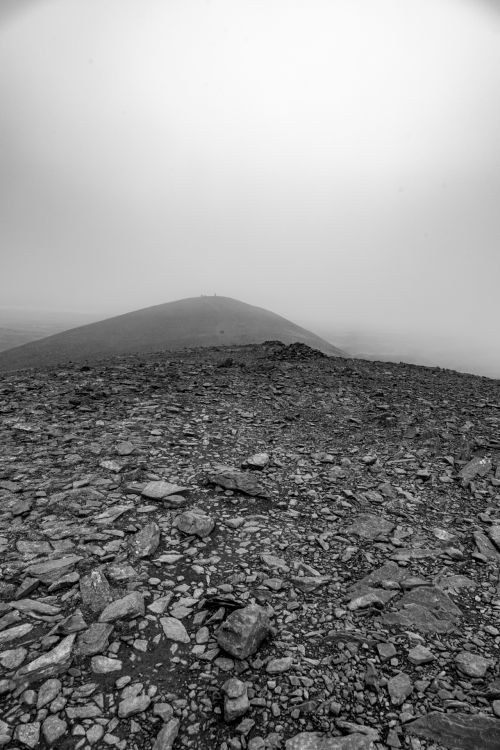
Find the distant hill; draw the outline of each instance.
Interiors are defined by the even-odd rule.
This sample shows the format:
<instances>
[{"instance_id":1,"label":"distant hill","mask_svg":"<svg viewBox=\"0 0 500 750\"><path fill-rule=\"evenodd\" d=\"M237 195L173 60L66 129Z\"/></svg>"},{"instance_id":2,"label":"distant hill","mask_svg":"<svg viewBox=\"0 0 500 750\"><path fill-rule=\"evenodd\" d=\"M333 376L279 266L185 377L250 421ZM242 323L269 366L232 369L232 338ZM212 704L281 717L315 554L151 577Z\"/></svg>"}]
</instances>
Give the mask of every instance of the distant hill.
<instances>
[{"instance_id":1,"label":"distant hill","mask_svg":"<svg viewBox=\"0 0 500 750\"><path fill-rule=\"evenodd\" d=\"M267 340L278 340L286 344L300 342L331 356L344 356L343 352L313 333L270 311L228 297L204 296L184 299L139 310L68 330L0 353L0 370L9 370L94 360L118 355L205 346L235 345L261 343Z\"/></svg>"}]
</instances>

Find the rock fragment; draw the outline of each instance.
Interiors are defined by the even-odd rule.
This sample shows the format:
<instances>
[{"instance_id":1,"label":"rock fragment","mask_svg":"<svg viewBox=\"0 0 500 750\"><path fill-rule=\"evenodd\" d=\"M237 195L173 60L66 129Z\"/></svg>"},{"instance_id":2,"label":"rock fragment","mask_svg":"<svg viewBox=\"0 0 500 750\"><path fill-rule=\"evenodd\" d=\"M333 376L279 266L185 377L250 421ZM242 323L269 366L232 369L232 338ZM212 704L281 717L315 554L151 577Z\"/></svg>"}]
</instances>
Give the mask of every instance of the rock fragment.
<instances>
[{"instance_id":1,"label":"rock fragment","mask_svg":"<svg viewBox=\"0 0 500 750\"><path fill-rule=\"evenodd\" d=\"M139 591L135 591L123 597L114 601L104 609L99 618L99 622L103 623L107 623L122 619L129 619L139 616L143 616L145 611L143 595Z\"/></svg>"},{"instance_id":2,"label":"rock fragment","mask_svg":"<svg viewBox=\"0 0 500 750\"><path fill-rule=\"evenodd\" d=\"M238 659L244 659L256 652L263 640L271 634L271 628L269 618L265 609L258 605L249 605L233 612L222 624L217 633L217 641L220 647Z\"/></svg>"},{"instance_id":3,"label":"rock fragment","mask_svg":"<svg viewBox=\"0 0 500 750\"><path fill-rule=\"evenodd\" d=\"M209 516L201 512L193 510L182 512L175 520L175 526L186 535L195 535L201 538L209 536L215 527L215 521Z\"/></svg>"},{"instance_id":4,"label":"rock fragment","mask_svg":"<svg viewBox=\"0 0 500 750\"><path fill-rule=\"evenodd\" d=\"M499 724L498 720L490 717L479 714L431 712L405 725L405 733L425 738L437 743L450 750L499 750L500 745Z\"/></svg>"}]
</instances>

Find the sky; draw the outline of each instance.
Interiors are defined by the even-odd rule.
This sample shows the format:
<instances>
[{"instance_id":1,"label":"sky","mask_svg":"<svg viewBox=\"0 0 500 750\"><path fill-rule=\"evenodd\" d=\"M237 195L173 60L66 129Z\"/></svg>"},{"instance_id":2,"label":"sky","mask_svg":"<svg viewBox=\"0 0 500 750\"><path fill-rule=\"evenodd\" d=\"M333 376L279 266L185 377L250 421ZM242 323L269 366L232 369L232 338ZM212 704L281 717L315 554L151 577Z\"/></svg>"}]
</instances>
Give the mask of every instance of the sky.
<instances>
[{"instance_id":1,"label":"sky","mask_svg":"<svg viewBox=\"0 0 500 750\"><path fill-rule=\"evenodd\" d=\"M266 307L299 323L368 331L389 330L399 336L438 337L492 353L500 359L500 0L159 0L0 0L0 305L110 315L186 297L217 293Z\"/></svg>"}]
</instances>

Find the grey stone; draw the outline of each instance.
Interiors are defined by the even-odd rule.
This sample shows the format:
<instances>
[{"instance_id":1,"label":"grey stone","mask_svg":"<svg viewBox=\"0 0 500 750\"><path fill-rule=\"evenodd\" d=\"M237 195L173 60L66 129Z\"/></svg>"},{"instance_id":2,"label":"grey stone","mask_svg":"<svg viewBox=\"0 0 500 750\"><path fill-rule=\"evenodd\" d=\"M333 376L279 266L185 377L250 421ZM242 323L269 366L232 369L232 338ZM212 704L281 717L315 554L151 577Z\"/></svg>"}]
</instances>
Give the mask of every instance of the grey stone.
<instances>
[{"instance_id":1,"label":"grey stone","mask_svg":"<svg viewBox=\"0 0 500 750\"><path fill-rule=\"evenodd\" d=\"M485 658L480 655L467 651L462 651L455 656L455 664L460 671L470 677L475 678L480 678L484 676L489 668L493 666L494 662L490 659Z\"/></svg>"},{"instance_id":2,"label":"grey stone","mask_svg":"<svg viewBox=\"0 0 500 750\"><path fill-rule=\"evenodd\" d=\"M172 750L175 741L179 731L180 721L174 717L168 721L159 732L154 743L152 750Z\"/></svg>"},{"instance_id":3,"label":"grey stone","mask_svg":"<svg viewBox=\"0 0 500 750\"><path fill-rule=\"evenodd\" d=\"M268 465L270 459L269 454L264 452L258 453L253 455L246 459L246 463L250 468L261 469Z\"/></svg>"},{"instance_id":4,"label":"grey stone","mask_svg":"<svg viewBox=\"0 0 500 750\"><path fill-rule=\"evenodd\" d=\"M55 678L51 678L43 683L38 690L37 705L37 711L53 701L62 690L62 685L61 681Z\"/></svg>"},{"instance_id":5,"label":"grey stone","mask_svg":"<svg viewBox=\"0 0 500 750\"><path fill-rule=\"evenodd\" d=\"M261 643L271 632L270 622L266 610L258 605L248 605L231 613L221 625L217 633L217 641L220 647L236 658L244 659L256 652Z\"/></svg>"},{"instance_id":6,"label":"grey stone","mask_svg":"<svg viewBox=\"0 0 500 750\"><path fill-rule=\"evenodd\" d=\"M209 474L209 481L226 489L237 490L251 496L265 496L266 494L264 489L256 478L254 474L243 472L235 468L224 465L217 465L214 471Z\"/></svg>"},{"instance_id":7,"label":"grey stone","mask_svg":"<svg viewBox=\"0 0 500 750\"><path fill-rule=\"evenodd\" d=\"M179 530L188 535L195 535L202 538L208 536L213 530L215 526L215 522L210 516L194 510L188 510L176 517L174 524Z\"/></svg>"},{"instance_id":8,"label":"grey stone","mask_svg":"<svg viewBox=\"0 0 500 750\"><path fill-rule=\"evenodd\" d=\"M27 649L23 647L18 648L4 651L0 653L0 664L4 669L9 670L13 670L18 668L24 661L28 653Z\"/></svg>"},{"instance_id":9,"label":"grey stone","mask_svg":"<svg viewBox=\"0 0 500 750\"><path fill-rule=\"evenodd\" d=\"M393 705L401 705L411 693L413 690L413 686L409 676L402 672L388 680L387 688Z\"/></svg>"},{"instance_id":10,"label":"grey stone","mask_svg":"<svg viewBox=\"0 0 500 750\"><path fill-rule=\"evenodd\" d=\"M159 619L167 639L182 643L190 643L190 638L183 624L177 618L171 617L164 617Z\"/></svg>"},{"instance_id":11,"label":"grey stone","mask_svg":"<svg viewBox=\"0 0 500 750\"><path fill-rule=\"evenodd\" d=\"M381 515L368 514L360 514L349 527L348 526L345 532L356 535L368 540L374 540L380 537L387 536L395 526L394 522L384 519Z\"/></svg>"},{"instance_id":12,"label":"grey stone","mask_svg":"<svg viewBox=\"0 0 500 750\"><path fill-rule=\"evenodd\" d=\"M448 619L441 619L435 616L430 610L423 606L416 604L408 604L397 612L390 612L385 614L380 617L380 622L385 625L394 625L403 628L414 628L424 633L448 633L455 629L456 624Z\"/></svg>"},{"instance_id":13,"label":"grey stone","mask_svg":"<svg viewBox=\"0 0 500 750\"><path fill-rule=\"evenodd\" d=\"M92 623L86 631L81 633L78 637L76 648L77 653L82 656L90 656L101 653L107 648L109 642L109 638L113 630L113 625L106 623Z\"/></svg>"},{"instance_id":14,"label":"grey stone","mask_svg":"<svg viewBox=\"0 0 500 750\"><path fill-rule=\"evenodd\" d=\"M490 539L495 545L498 550L500 550L500 525L495 524L490 527L488 534Z\"/></svg>"},{"instance_id":15,"label":"grey stone","mask_svg":"<svg viewBox=\"0 0 500 750\"><path fill-rule=\"evenodd\" d=\"M131 553L138 558L145 558L151 556L155 552L159 545L160 541L160 528L156 522L151 522L144 527L132 537L130 544Z\"/></svg>"},{"instance_id":16,"label":"grey stone","mask_svg":"<svg viewBox=\"0 0 500 750\"><path fill-rule=\"evenodd\" d=\"M46 742L50 746L56 744L68 731L67 723L56 715L49 715L44 721L42 725L42 733Z\"/></svg>"},{"instance_id":17,"label":"grey stone","mask_svg":"<svg viewBox=\"0 0 500 750\"><path fill-rule=\"evenodd\" d=\"M250 704L247 693L247 687L245 683L236 678L231 678L221 687L225 694L224 705L224 718L226 722L231 722L243 716L248 711Z\"/></svg>"},{"instance_id":18,"label":"grey stone","mask_svg":"<svg viewBox=\"0 0 500 750\"><path fill-rule=\"evenodd\" d=\"M422 645L418 645L408 651L408 658L411 663L417 666L428 663L434 660L435 657L431 651Z\"/></svg>"},{"instance_id":19,"label":"grey stone","mask_svg":"<svg viewBox=\"0 0 500 750\"><path fill-rule=\"evenodd\" d=\"M120 619L129 619L139 616L143 616L145 612L143 595L139 591L134 591L129 594L109 604L101 614L99 618L99 622L113 622Z\"/></svg>"},{"instance_id":20,"label":"grey stone","mask_svg":"<svg viewBox=\"0 0 500 750\"><path fill-rule=\"evenodd\" d=\"M428 739L452 750L500 750L500 727L497 719L478 714L432 712L405 725L405 733Z\"/></svg>"},{"instance_id":21,"label":"grey stone","mask_svg":"<svg viewBox=\"0 0 500 750\"><path fill-rule=\"evenodd\" d=\"M92 657L91 662L92 671L97 674L106 674L111 672L120 671L122 670L122 664L121 660L108 657L101 655L97 655Z\"/></svg>"},{"instance_id":22,"label":"grey stone","mask_svg":"<svg viewBox=\"0 0 500 750\"><path fill-rule=\"evenodd\" d=\"M272 659L267 663L266 668L266 672L271 674L275 674L282 673L289 670L292 666L293 662L293 657L283 657L281 658L276 658Z\"/></svg>"},{"instance_id":23,"label":"grey stone","mask_svg":"<svg viewBox=\"0 0 500 750\"><path fill-rule=\"evenodd\" d=\"M303 732L286 741L285 746L286 750L375 750L375 745L370 736L365 735L358 733L354 733L344 737L333 737L324 733L318 732Z\"/></svg>"},{"instance_id":24,"label":"grey stone","mask_svg":"<svg viewBox=\"0 0 500 750\"><path fill-rule=\"evenodd\" d=\"M72 571L74 567L82 558L77 555L69 555L58 559L32 565L26 569L26 573L41 580L44 584L51 584L55 582L61 577Z\"/></svg>"},{"instance_id":25,"label":"grey stone","mask_svg":"<svg viewBox=\"0 0 500 750\"><path fill-rule=\"evenodd\" d=\"M55 648L39 657L25 666L21 667L15 674L15 679L29 682L54 677L67 671L73 660L73 648L76 635L72 634L64 638Z\"/></svg>"},{"instance_id":26,"label":"grey stone","mask_svg":"<svg viewBox=\"0 0 500 750\"><path fill-rule=\"evenodd\" d=\"M459 475L465 487L477 476L484 477L491 471L492 465L491 460L481 456L476 456L470 461L460 470Z\"/></svg>"},{"instance_id":27,"label":"grey stone","mask_svg":"<svg viewBox=\"0 0 500 750\"><path fill-rule=\"evenodd\" d=\"M30 722L32 723L20 724L16 727L14 735L15 740L28 747L34 749L38 747L40 738L40 722Z\"/></svg>"},{"instance_id":28,"label":"grey stone","mask_svg":"<svg viewBox=\"0 0 500 750\"><path fill-rule=\"evenodd\" d=\"M96 615L100 614L103 610L113 599L111 588L102 570L96 569L80 579L80 593L83 606Z\"/></svg>"},{"instance_id":29,"label":"grey stone","mask_svg":"<svg viewBox=\"0 0 500 750\"><path fill-rule=\"evenodd\" d=\"M0 632L0 647L7 643L22 637L29 633L33 629L33 625L29 623L24 623L7 629Z\"/></svg>"},{"instance_id":30,"label":"grey stone","mask_svg":"<svg viewBox=\"0 0 500 750\"><path fill-rule=\"evenodd\" d=\"M142 493L143 496L151 499L158 499L160 500L169 496L179 494L187 491L187 488L168 482L159 480L157 481L151 481L143 488Z\"/></svg>"},{"instance_id":31,"label":"grey stone","mask_svg":"<svg viewBox=\"0 0 500 750\"><path fill-rule=\"evenodd\" d=\"M121 701L120 702L118 708L118 714L120 718L127 718L138 713L145 711L149 706L151 702L151 698L146 695L140 695L136 696L132 696Z\"/></svg>"}]
</instances>

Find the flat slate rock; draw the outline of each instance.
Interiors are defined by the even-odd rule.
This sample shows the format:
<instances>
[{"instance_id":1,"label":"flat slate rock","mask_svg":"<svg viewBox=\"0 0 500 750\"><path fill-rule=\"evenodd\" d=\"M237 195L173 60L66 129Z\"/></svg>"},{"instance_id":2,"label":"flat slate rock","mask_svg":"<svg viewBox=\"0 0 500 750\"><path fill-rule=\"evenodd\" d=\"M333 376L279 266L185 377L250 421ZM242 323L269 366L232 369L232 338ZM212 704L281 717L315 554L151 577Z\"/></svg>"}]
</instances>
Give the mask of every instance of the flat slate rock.
<instances>
[{"instance_id":1,"label":"flat slate rock","mask_svg":"<svg viewBox=\"0 0 500 750\"><path fill-rule=\"evenodd\" d=\"M398 626L405 629L415 629L424 633L437 633L444 634L455 630L456 626L455 622L446 618L439 618L431 611L424 606L417 604L407 604L397 612L388 612L380 617L380 622L385 625L392 626Z\"/></svg>"},{"instance_id":2,"label":"flat slate rock","mask_svg":"<svg viewBox=\"0 0 500 750\"><path fill-rule=\"evenodd\" d=\"M166 498L171 495L176 495L187 491L188 488L162 480L149 481L142 490L141 494L146 498L160 500Z\"/></svg>"},{"instance_id":3,"label":"flat slate rock","mask_svg":"<svg viewBox=\"0 0 500 750\"><path fill-rule=\"evenodd\" d=\"M460 713L450 713L432 712L405 725L405 733L428 739L452 750L500 750L500 721L483 715Z\"/></svg>"},{"instance_id":4,"label":"flat slate rock","mask_svg":"<svg viewBox=\"0 0 500 750\"><path fill-rule=\"evenodd\" d=\"M378 538L388 536L395 526L395 523L386 519L379 515L369 514L360 514L355 519L353 523L347 527L346 532L360 537L367 540L374 540Z\"/></svg>"},{"instance_id":5,"label":"flat slate rock","mask_svg":"<svg viewBox=\"0 0 500 750\"><path fill-rule=\"evenodd\" d=\"M370 736L359 733L354 733L344 737L335 737L319 732L303 732L286 741L285 746L286 750L375 750L375 745Z\"/></svg>"},{"instance_id":6,"label":"flat slate rock","mask_svg":"<svg viewBox=\"0 0 500 750\"><path fill-rule=\"evenodd\" d=\"M209 474L208 479L211 483L230 490L237 490L245 494L252 496L266 496L266 492L259 482L254 473L240 471L238 469L223 465L217 465L214 471Z\"/></svg>"},{"instance_id":7,"label":"flat slate rock","mask_svg":"<svg viewBox=\"0 0 500 750\"><path fill-rule=\"evenodd\" d=\"M24 682L30 682L48 678L65 673L72 663L73 657L73 648L76 636L77 635L73 634L66 637L54 648L18 670L15 675L15 679Z\"/></svg>"}]
</instances>

